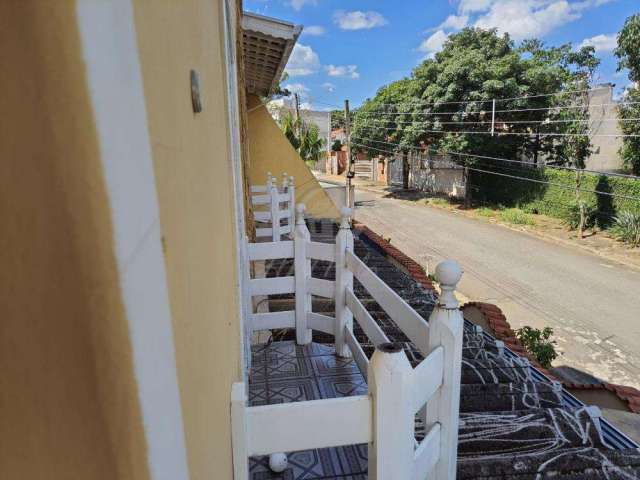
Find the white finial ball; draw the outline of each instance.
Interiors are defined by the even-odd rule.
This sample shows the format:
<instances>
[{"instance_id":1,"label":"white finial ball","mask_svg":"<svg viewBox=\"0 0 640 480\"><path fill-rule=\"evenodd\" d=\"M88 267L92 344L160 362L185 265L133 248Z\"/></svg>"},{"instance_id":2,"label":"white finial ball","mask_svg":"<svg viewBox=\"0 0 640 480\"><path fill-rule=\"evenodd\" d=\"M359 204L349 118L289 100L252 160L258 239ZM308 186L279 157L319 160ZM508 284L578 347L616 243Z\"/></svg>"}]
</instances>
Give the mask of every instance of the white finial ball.
<instances>
[{"instance_id":1,"label":"white finial ball","mask_svg":"<svg viewBox=\"0 0 640 480\"><path fill-rule=\"evenodd\" d=\"M299 214L304 214L305 210L305 204L303 203L298 203L296 206L296 212Z\"/></svg>"},{"instance_id":2,"label":"white finial ball","mask_svg":"<svg viewBox=\"0 0 640 480\"><path fill-rule=\"evenodd\" d=\"M456 261L452 260L445 260L437 265L435 273L436 278L440 284L447 285L456 285L460 281L462 274L462 270L460 266Z\"/></svg>"},{"instance_id":3,"label":"white finial ball","mask_svg":"<svg viewBox=\"0 0 640 480\"><path fill-rule=\"evenodd\" d=\"M287 468L288 464L288 460L286 454L282 453L275 453L270 455L269 460L269 467L273 472L278 473L283 472Z\"/></svg>"}]
</instances>

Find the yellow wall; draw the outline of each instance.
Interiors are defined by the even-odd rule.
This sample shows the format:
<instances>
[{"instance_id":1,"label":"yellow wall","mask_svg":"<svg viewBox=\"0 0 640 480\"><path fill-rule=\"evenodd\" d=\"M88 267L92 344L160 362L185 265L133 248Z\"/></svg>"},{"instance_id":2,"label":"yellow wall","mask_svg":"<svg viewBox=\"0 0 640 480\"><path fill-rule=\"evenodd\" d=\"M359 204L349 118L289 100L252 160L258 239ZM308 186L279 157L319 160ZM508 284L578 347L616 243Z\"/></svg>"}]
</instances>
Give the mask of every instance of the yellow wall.
<instances>
[{"instance_id":1,"label":"yellow wall","mask_svg":"<svg viewBox=\"0 0 640 480\"><path fill-rule=\"evenodd\" d=\"M249 129L248 133L250 153L250 166L249 177L251 185L265 185L267 172L271 172L280 182L283 171L294 177L296 192L296 203L305 203L307 215L319 218L339 218L339 213L333 203L315 178L312 173L281 131L265 107L260 105L260 100L256 97L250 97L249 102Z\"/></svg>"},{"instance_id":2,"label":"yellow wall","mask_svg":"<svg viewBox=\"0 0 640 480\"><path fill-rule=\"evenodd\" d=\"M178 372L191 478L195 480L231 479L230 390L231 383L240 379L240 321L238 317L238 288L232 166L230 156L221 2L206 0L134 0L135 17L158 193L175 340ZM196 115L192 112L189 77L191 68L199 72L204 110Z\"/></svg>"},{"instance_id":3,"label":"yellow wall","mask_svg":"<svg viewBox=\"0 0 640 480\"><path fill-rule=\"evenodd\" d=\"M0 1L0 55L3 65L0 81L0 217L3 221L0 236L0 479L51 480L148 479L147 454L132 362L132 354L116 266L111 219L77 25L75 1Z\"/></svg>"}]
</instances>

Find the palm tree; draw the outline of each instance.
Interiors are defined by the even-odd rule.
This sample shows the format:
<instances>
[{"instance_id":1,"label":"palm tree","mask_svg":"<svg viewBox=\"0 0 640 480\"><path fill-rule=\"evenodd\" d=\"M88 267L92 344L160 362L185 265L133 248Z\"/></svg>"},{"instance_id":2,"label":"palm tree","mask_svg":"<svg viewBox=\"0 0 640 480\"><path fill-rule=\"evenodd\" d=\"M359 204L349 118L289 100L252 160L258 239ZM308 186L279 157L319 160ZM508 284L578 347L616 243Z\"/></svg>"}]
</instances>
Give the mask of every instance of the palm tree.
<instances>
[{"instance_id":1,"label":"palm tree","mask_svg":"<svg viewBox=\"0 0 640 480\"><path fill-rule=\"evenodd\" d=\"M281 122L281 130L301 157L309 166L313 166L321 157L324 150L325 140L320 137L318 127L313 124L309 124L300 118L295 118L293 114L289 112L282 117Z\"/></svg>"}]
</instances>

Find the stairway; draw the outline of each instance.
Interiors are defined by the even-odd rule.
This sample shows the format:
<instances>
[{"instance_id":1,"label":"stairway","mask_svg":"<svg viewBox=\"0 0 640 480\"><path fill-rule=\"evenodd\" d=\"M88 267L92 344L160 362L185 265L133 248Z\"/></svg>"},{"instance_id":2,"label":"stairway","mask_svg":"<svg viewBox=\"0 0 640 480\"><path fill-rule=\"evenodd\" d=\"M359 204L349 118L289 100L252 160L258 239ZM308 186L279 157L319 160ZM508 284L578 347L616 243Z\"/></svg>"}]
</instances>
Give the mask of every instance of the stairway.
<instances>
[{"instance_id":1,"label":"stairway","mask_svg":"<svg viewBox=\"0 0 640 480\"><path fill-rule=\"evenodd\" d=\"M615 479L640 479L640 451L632 448L614 449L603 437L599 408L569 405L559 383L550 381L535 371L526 360L506 350L503 344L465 320L461 389L458 464L457 479L514 480L553 478L564 480ZM356 236L354 244L355 253L381 278L424 318L428 319L436 299L433 292L425 290L384 256L369 242ZM422 356L361 285L355 280L354 291L391 342L401 342L409 359L414 366L422 360ZM338 229L332 223L311 220L308 225L313 240L332 243ZM312 276L334 280L335 270L330 262L313 261ZM290 261L271 261L267 266L267 275L283 275L294 267ZM353 332L368 356L373 355L374 347L355 321ZM314 311L332 312L334 307L330 301L314 298ZM271 310L286 309L287 296L271 296L270 305ZM334 337L314 332L314 342L332 343ZM421 439L422 426L417 423L416 438Z\"/></svg>"}]
</instances>

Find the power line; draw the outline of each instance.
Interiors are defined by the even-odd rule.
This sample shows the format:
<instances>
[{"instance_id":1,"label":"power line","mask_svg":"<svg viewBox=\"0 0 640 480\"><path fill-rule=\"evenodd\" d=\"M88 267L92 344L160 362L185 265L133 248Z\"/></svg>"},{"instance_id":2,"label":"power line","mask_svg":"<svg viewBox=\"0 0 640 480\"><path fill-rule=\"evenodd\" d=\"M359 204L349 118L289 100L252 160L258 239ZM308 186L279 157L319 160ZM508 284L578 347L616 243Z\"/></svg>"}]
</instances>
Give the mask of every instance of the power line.
<instances>
[{"instance_id":1,"label":"power line","mask_svg":"<svg viewBox=\"0 0 640 480\"><path fill-rule=\"evenodd\" d=\"M470 170L512 178L542 184L550 185L573 191L581 191L587 193L591 193L627 199L640 202L640 198L625 195L586 189L578 188L554 182L544 181L523 177L516 176L474 168L467 166L465 167ZM397 156L397 152L369 147L353 142L351 144L361 146L382 152L393 154Z\"/></svg>"},{"instance_id":2,"label":"power line","mask_svg":"<svg viewBox=\"0 0 640 480\"><path fill-rule=\"evenodd\" d=\"M575 167L545 164L541 166L545 168L560 169L574 171L579 171L598 175L624 178L628 178L636 180L640 180L640 176L626 174L613 172L602 172L586 169L580 169ZM470 157L510 163L514 163L533 167L537 165L529 162L502 158L468 153L448 151L438 151L431 150L429 152ZM401 148L408 148L423 151L418 147L404 147L400 144L375 140L366 138L365 139L358 137L361 140L394 146Z\"/></svg>"},{"instance_id":3,"label":"power line","mask_svg":"<svg viewBox=\"0 0 640 480\"><path fill-rule=\"evenodd\" d=\"M607 103L591 105L578 105L556 106L532 108L512 109L507 109L495 110L495 113L524 112L535 111L561 110L564 109L588 109L611 106L632 105L640 104L640 100L633 102L623 102ZM442 115L455 115L488 114L493 110L473 111L463 111L433 112L408 111L400 112L387 112L376 110L371 110L369 111L359 111L357 115Z\"/></svg>"},{"instance_id":4,"label":"power line","mask_svg":"<svg viewBox=\"0 0 640 480\"><path fill-rule=\"evenodd\" d=\"M538 98L554 96L558 96L576 93L583 93L606 89L610 87L597 87L592 89L576 90L570 90L545 94L525 95L514 97L507 97L484 100L451 101L435 102L423 102L419 101L411 102L398 102L399 104L406 105L437 105L460 104L490 103L494 101L501 102L514 100ZM387 105L392 106L397 104L387 103L376 103L376 105Z\"/></svg>"},{"instance_id":5,"label":"power line","mask_svg":"<svg viewBox=\"0 0 640 480\"><path fill-rule=\"evenodd\" d=\"M474 135L487 135L498 136L502 135L523 136L546 137L597 137L620 138L639 138L640 134L608 134L586 133L560 133L538 132L508 132L500 131L496 132L486 131L461 131L439 130L433 130L423 129L421 133L461 134ZM374 127L363 127L366 128L376 128Z\"/></svg>"},{"instance_id":6,"label":"power line","mask_svg":"<svg viewBox=\"0 0 640 480\"><path fill-rule=\"evenodd\" d=\"M515 124L545 124L568 123L580 123L612 121L624 122L629 121L640 121L640 117L638 118L606 118L598 119L594 118L584 119L540 120L501 120L497 119L494 123L489 120L479 121L466 121L462 120L458 121L442 121L436 120L431 122L443 125L449 124L452 125L476 125L485 124L490 125L493 123L498 124L502 123ZM430 120L412 121L397 121L382 119L374 119L366 120L370 122L384 123L391 122L398 124L403 124L418 125L423 124Z\"/></svg>"}]
</instances>

